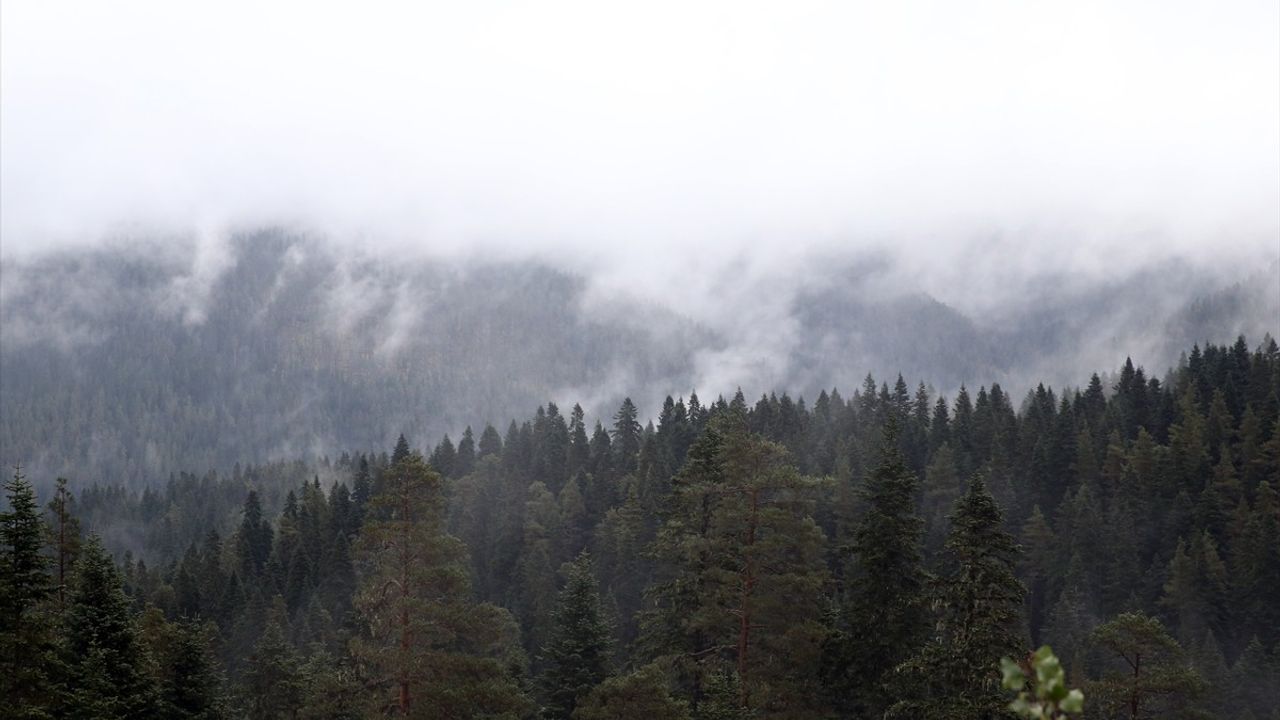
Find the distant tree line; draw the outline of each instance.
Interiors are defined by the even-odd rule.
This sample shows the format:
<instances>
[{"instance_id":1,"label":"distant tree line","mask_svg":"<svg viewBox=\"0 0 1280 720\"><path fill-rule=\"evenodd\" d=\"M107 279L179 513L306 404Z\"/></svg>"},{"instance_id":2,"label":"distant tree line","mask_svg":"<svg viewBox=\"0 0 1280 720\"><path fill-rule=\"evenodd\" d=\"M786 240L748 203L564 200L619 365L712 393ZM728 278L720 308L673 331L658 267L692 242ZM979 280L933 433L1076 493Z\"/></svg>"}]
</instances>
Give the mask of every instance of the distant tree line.
<instances>
[{"instance_id":1,"label":"distant tree line","mask_svg":"<svg viewBox=\"0 0 1280 720\"><path fill-rule=\"evenodd\" d=\"M325 451L381 448L401 433L417 445L477 422L518 417L547 398L589 396L588 415L607 416L627 392L634 398L692 386L701 354L744 351L733 336L693 321L668 302L601 297L586 279L540 263L478 259L464 264L402 256L370 256L278 228L235 234L224 247L226 268L209 274L170 240L55 251L0 262L0 377L0 466L25 465L42 493L59 475L142 491L176 470L230 469L285 458L316 462ZM796 294L778 293L777 311L787 313L795 338L773 347L771 361L787 371L770 382L813 399L823 383L856 383L857 372L891 370L949 389L974 378L1046 379L1035 368L1074 380L1082 344L1109 335L1144 338L1148 361L1164 369L1194 340L1276 330L1275 272L1257 274L1215 294L1216 283L1177 262L1101 285L1078 277L1082 289L1038 301L996 323L981 323L924 294L883 297L867 290L890 268L850 267L837 258L794 280ZM1175 310L1166 298L1186 296L1190 302Z\"/></svg>"},{"instance_id":2,"label":"distant tree line","mask_svg":"<svg viewBox=\"0 0 1280 720\"><path fill-rule=\"evenodd\" d=\"M785 396L667 399L656 423L642 424L632 401L623 402L608 428L548 403L527 421L444 438L424 457L403 438L386 453L348 453L318 467L289 462L239 469L229 477L180 475L155 491L58 483L43 509L20 473L7 484L8 507L0 521L3 563L0 683L14 717L351 718L372 716L554 718L1006 718L1011 667L1048 668L1068 686L1083 688L1089 718L1280 718L1280 348L1269 338L1252 350L1242 338L1233 345L1196 347L1165 381L1127 363L1108 388L1096 374L1083 389L1057 393L1041 385L1017 403L997 385L937 398L925 387L867 381L848 398L824 391L811 405ZM1047 642L1057 658L1029 652Z\"/></svg>"}]
</instances>

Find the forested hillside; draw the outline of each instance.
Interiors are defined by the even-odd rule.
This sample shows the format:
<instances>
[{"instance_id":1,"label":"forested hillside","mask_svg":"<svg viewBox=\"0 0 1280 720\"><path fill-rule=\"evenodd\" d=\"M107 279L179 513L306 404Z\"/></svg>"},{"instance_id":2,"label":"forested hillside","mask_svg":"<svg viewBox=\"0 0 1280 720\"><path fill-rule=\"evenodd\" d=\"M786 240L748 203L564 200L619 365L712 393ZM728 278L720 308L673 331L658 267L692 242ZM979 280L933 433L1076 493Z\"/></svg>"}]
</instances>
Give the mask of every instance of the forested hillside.
<instances>
[{"instance_id":1,"label":"forested hillside","mask_svg":"<svg viewBox=\"0 0 1280 720\"><path fill-rule=\"evenodd\" d=\"M163 482L171 473L298 458L316 461L336 448L370 449L388 445L401 433L416 443L514 417L547 400L581 404L589 418L607 417L625 395L636 399L643 418L657 417L656 399L677 391L784 390L813 399L822 388L853 389L866 373L897 374L952 394L963 383L1001 383L1019 393L1039 382L1080 383L1079 368L1114 367L1129 353L1161 376L1192 343L1280 333L1276 265L1226 282L1175 260L1107 281L1048 274L1025 279L1026 292L992 288L999 309L970 317L901 279L913 273L887 258L830 257L798 277L689 276L683 282L738 288L713 317L659 294L624 297L594 285L592 279L530 260L367 255L328 241L281 230L262 230L194 244L159 238L6 259L0 271L0 462L27 464L39 484L62 474L138 488Z\"/></svg>"},{"instance_id":2,"label":"forested hillside","mask_svg":"<svg viewBox=\"0 0 1280 720\"><path fill-rule=\"evenodd\" d=\"M0 523L4 555L1 674L9 710L21 717L358 718L396 711L412 717L677 718L1004 718L999 662L1051 643L1091 718L1277 718L1280 710L1280 347L1268 336L1256 344L1194 346L1169 376L1154 377L1131 363L1065 391L1039 385L1024 398L993 384L940 397L924 385L867 380L853 393L822 392L811 402L782 396L668 399L652 424L626 399L605 426L550 403L504 428L478 425L419 452L404 438L384 451L333 450L320 462L245 462L228 473L173 474L166 485L138 489L86 471L36 498L20 474L6 485L10 504ZM6 437L26 418L5 413Z\"/></svg>"}]
</instances>

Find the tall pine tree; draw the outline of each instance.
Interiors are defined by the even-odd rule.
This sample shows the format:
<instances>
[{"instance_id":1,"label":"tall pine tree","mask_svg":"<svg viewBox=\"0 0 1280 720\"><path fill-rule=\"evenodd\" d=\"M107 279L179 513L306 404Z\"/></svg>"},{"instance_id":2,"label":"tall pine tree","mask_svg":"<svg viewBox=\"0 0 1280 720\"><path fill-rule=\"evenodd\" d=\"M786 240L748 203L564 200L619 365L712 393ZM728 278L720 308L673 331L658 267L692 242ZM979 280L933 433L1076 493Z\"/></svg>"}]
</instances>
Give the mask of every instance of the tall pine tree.
<instances>
[{"instance_id":1,"label":"tall pine tree","mask_svg":"<svg viewBox=\"0 0 1280 720\"><path fill-rule=\"evenodd\" d=\"M360 533L356 556L361 578L356 605L369 631L353 645L357 656L367 667L375 690L372 712L390 712L403 717L518 717L528 706L509 670L511 616L503 609L472 601L466 547L444 531L442 480L416 453L409 453L385 473L382 491L371 501L372 514Z\"/></svg>"}]
</instances>

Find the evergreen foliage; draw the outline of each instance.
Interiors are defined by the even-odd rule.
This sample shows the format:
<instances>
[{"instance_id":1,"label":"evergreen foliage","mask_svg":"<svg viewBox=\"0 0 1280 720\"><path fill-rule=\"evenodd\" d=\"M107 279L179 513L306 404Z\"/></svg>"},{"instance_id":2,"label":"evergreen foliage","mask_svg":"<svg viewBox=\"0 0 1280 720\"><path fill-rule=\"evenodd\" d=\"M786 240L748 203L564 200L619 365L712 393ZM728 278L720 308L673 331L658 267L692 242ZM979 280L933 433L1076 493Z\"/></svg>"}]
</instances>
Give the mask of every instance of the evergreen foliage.
<instances>
[{"instance_id":1,"label":"evergreen foliage","mask_svg":"<svg viewBox=\"0 0 1280 720\"><path fill-rule=\"evenodd\" d=\"M382 491L370 501L374 519L364 525L356 548L360 583L355 605L368 629L368 636L356 638L355 655L368 669L369 681L376 690L371 703L371 712L393 711L405 717L466 716L519 717L528 705L508 667L510 615L500 608L475 602L471 597L465 545L445 532L442 480L417 453L410 452L386 470Z\"/></svg>"},{"instance_id":2,"label":"evergreen foliage","mask_svg":"<svg viewBox=\"0 0 1280 720\"><path fill-rule=\"evenodd\" d=\"M542 717L560 720L568 720L581 699L610 674L610 654L613 634L604 614L589 556L584 551L567 569L565 587L561 590L553 616L554 628L550 639L542 652L546 669L541 679L542 692L545 699Z\"/></svg>"},{"instance_id":3,"label":"evergreen foliage","mask_svg":"<svg viewBox=\"0 0 1280 720\"><path fill-rule=\"evenodd\" d=\"M1158 381L1128 362L1115 377L1095 375L1084 390L1036 387L1018 404L999 386L963 390L952 403L902 382L867 382L848 397L825 391L812 406L785 393L714 400L667 398L648 427L629 400L612 417L613 435L576 406L566 417L551 403L501 436L492 426L436 447L431 468L404 440L397 449L343 453L335 459L236 465L231 473L177 474L148 489L51 481L44 506L19 472L8 484L0 522L0 645L6 717L353 718L376 714L529 717L539 701L546 717L812 718L821 717L1004 718L1008 698L999 688L1001 657L1024 658L1032 644L1053 642L1063 685L1086 687L1090 717L1268 718L1277 706L1280 578L1280 349L1269 340L1250 353L1246 345L1195 347L1186 362ZM1044 702L1033 682L1026 701Z\"/></svg>"},{"instance_id":4,"label":"evergreen foliage","mask_svg":"<svg viewBox=\"0 0 1280 720\"><path fill-rule=\"evenodd\" d=\"M894 691L888 687L889 675L919 646L928 629L926 590L928 579L921 550L923 524L916 510L917 481L899 451L896 420L889 420L881 446L881 462L868 478L862 496L867 510L851 534L851 559L845 569L843 605L834 631L826 642L823 679L836 707L854 717L880 717L893 702Z\"/></svg>"}]
</instances>

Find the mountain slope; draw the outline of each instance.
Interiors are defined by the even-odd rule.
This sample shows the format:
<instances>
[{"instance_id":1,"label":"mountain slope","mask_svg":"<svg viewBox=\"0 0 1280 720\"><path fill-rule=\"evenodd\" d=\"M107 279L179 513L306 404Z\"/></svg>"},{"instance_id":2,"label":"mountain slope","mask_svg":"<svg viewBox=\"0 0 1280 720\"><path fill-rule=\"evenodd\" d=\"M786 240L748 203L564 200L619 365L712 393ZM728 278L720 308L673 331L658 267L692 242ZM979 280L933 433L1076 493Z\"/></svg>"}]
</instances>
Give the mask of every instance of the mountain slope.
<instances>
[{"instance_id":1,"label":"mountain slope","mask_svg":"<svg viewBox=\"0 0 1280 720\"><path fill-rule=\"evenodd\" d=\"M1130 353L1159 372L1177 360L1171 353L1198 341L1227 342L1243 331L1255 342L1277 324L1276 267L1224 289L1178 264L1106 283L1045 283L1042 293L994 315L974 319L914 288L888 294L867 291L876 269L850 273L838 264L794 282L789 294L759 293L759 303L775 303L767 322L746 311L718 327L703 325L656 302L599 297L587 279L532 262L462 262L351 254L336 245L277 230L242 234L225 243L187 245L154 241L5 262L0 275L0 462L30 465L38 476L72 475L136 485L156 481L175 469L226 468L235 461L315 456L351 448L385 447L402 431L419 445L488 421L498 427L543 402L582 403L590 416L607 419L625 393L636 393L642 415L652 414L665 394L781 391L814 395L821 388L855 389L868 372L888 381L900 371L910 384L929 377L940 391L999 381L1016 393L1040 381L1079 384L1078 367L1115 367ZM733 359L732 372L707 373L709 361Z\"/></svg>"}]
</instances>

